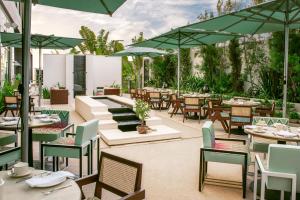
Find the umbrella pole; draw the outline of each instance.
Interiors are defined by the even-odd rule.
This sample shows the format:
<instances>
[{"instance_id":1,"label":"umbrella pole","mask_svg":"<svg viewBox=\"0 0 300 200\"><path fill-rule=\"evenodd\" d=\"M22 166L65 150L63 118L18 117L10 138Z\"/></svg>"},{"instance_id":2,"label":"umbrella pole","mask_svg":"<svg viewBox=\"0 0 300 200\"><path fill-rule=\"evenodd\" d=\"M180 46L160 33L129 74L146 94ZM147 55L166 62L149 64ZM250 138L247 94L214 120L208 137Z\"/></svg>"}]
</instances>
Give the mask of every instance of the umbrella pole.
<instances>
[{"instance_id":1,"label":"umbrella pole","mask_svg":"<svg viewBox=\"0 0 300 200\"><path fill-rule=\"evenodd\" d=\"M31 12L32 0L27 0L25 1L24 2L23 13L24 11L23 19L23 23L22 46L22 54L23 52L22 58L23 56L22 63L22 91L21 114L21 149L22 160L23 162L27 162L32 158L29 158L29 153L33 153L32 152L28 152L29 146L29 128L28 124L29 104L29 86L30 60L30 50L31 36L30 38L31 32ZM28 164L32 165L32 163Z\"/></svg>"},{"instance_id":2,"label":"umbrella pole","mask_svg":"<svg viewBox=\"0 0 300 200\"><path fill-rule=\"evenodd\" d=\"M41 79L41 73L42 57L42 50L43 49L39 48L39 64L38 79L38 84L39 92L38 105L40 108L41 104L42 88Z\"/></svg>"},{"instance_id":3,"label":"umbrella pole","mask_svg":"<svg viewBox=\"0 0 300 200\"><path fill-rule=\"evenodd\" d=\"M283 99L283 117L286 117L287 115L287 95L288 77L288 61L289 43L289 25L287 24L286 23L284 27L285 29L285 45L284 62L284 82Z\"/></svg>"},{"instance_id":4,"label":"umbrella pole","mask_svg":"<svg viewBox=\"0 0 300 200\"><path fill-rule=\"evenodd\" d=\"M180 93L180 61L181 63L180 56L180 47L179 45L178 52L178 59L177 74L177 83L178 89L177 87L178 92L177 92L179 97Z\"/></svg>"}]
</instances>

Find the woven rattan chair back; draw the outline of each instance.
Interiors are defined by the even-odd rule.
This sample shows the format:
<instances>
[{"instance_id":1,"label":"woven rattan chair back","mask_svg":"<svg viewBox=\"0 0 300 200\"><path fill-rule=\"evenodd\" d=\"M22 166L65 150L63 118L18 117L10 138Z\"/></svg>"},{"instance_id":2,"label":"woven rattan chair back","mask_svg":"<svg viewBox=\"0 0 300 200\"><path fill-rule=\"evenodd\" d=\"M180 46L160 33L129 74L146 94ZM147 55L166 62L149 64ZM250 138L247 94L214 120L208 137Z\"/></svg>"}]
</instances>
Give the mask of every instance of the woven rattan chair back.
<instances>
[{"instance_id":1,"label":"woven rattan chair back","mask_svg":"<svg viewBox=\"0 0 300 200\"><path fill-rule=\"evenodd\" d=\"M5 104L17 104L18 100L17 96L5 96L4 100L5 102Z\"/></svg>"},{"instance_id":2,"label":"woven rattan chair back","mask_svg":"<svg viewBox=\"0 0 300 200\"><path fill-rule=\"evenodd\" d=\"M161 98L161 93L159 92L150 92L149 95L150 98L154 98L157 99Z\"/></svg>"},{"instance_id":3,"label":"woven rattan chair back","mask_svg":"<svg viewBox=\"0 0 300 200\"><path fill-rule=\"evenodd\" d=\"M185 97L184 100L185 105L194 106L199 106L200 104L200 99L197 97Z\"/></svg>"},{"instance_id":4,"label":"woven rattan chair back","mask_svg":"<svg viewBox=\"0 0 300 200\"><path fill-rule=\"evenodd\" d=\"M101 152L100 161L99 175L99 179L96 185L95 196L100 197L101 199L102 189L107 190L119 196L124 196L139 190L141 189L142 165L142 164L132 161L116 156L109 154L105 152Z\"/></svg>"},{"instance_id":5,"label":"woven rattan chair back","mask_svg":"<svg viewBox=\"0 0 300 200\"><path fill-rule=\"evenodd\" d=\"M231 113L232 116L247 117L251 117L252 115L252 107L242 106L232 106Z\"/></svg>"}]
</instances>

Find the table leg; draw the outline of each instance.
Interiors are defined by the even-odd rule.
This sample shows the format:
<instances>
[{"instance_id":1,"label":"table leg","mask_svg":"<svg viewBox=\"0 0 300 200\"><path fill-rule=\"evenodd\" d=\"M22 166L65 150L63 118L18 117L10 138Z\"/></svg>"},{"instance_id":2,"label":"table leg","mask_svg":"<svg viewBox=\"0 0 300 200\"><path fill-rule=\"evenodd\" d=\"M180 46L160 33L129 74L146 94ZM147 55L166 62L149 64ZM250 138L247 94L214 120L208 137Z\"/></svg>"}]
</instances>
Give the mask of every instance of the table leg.
<instances>
[{"instance_id":1,"label":"table leg","mask_svg":"<svg viewBox=\"0 0 300 200\"><path fill-rule=\"evenodd\" d=\"M33 167L33 154L32 139L32 128L29 128L28 139L28 163L30 167Z\"/></svg>"}]
</instances>

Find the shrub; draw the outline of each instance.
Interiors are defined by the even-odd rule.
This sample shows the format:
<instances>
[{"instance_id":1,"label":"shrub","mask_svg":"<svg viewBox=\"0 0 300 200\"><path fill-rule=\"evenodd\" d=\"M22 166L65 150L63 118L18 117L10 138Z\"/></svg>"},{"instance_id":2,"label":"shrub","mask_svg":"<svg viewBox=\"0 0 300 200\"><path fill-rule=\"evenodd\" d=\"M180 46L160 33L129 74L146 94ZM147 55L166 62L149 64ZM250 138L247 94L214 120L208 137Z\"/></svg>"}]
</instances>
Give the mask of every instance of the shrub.
<instances>
[{"instance_id":1,"label":"shrub","mask_svg":"<svg viewBox=\"0 0 300 200\"><path fill-rule=\"evenodd\" d=\"M300 119L300 116L298 112L290 112L289 114L289 118L292 119Z\"/></svg>"},{"instance_id":2,"label":"shrub","mask_svg":"<svg viewBox=\"0 0 300 200\"><path fill-rule=\"evenodd\" d=\"M148 103L145 102L141 100L137 100L136 102L135 109L136 114L142 122L143 125L145 125L145 119L149 117L150 108L148 104Z\"/></svg>"}]
</instances>

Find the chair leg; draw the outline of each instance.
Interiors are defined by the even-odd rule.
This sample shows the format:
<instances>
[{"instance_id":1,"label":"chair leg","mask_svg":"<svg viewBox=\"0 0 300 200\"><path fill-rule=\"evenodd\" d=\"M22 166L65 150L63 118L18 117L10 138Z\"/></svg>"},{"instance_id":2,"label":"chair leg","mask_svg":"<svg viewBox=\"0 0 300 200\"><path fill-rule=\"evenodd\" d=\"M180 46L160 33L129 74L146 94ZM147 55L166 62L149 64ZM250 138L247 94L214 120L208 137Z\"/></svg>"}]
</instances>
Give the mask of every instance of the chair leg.
<instances>
[{"instance_id":1,"label":"chair leg","mask_svg":"<svg viewBox=\"0 0 300 200\"><path fill-rule=\"evenodd\" d=\"M199 190L201 193L202 189L202 183L203 169L203 154L201 148L200 150L200 158L199 173Z\"/></svg>"},{"instance_id":2,"label":"chair leg","mask_svg":"<svg viewBox=\"0 0 300 200\"><path fill-rule=\"evenodd\" d=\"M70 158L66 157L66 167L68 167L69 163L69 159Z\"/></svg>"},{"instance_id":3,"label":"chair leg","mask_svg":"<svg viewBox=\"0 0 300 200\"><path fill-rule=\"evenodd\" d=\"M15 116L15 115L12 109L11 112L11 113L14 118Z\"/></svg>"},{"instance_id":4,"label":"chair leg","mask_svg":"<svg viewBox=\"0 0 300 200\"><path fill-rule=\"evenodd\" d=\"M91 173L91 150L90 145L87 147L88 149L87 164L87 174L90 175Z\"/></svg>"},{"instance_id":5,"label":"chair leg","mask_svg":"<svg viewBox=\"0 0 300 200\"><path fill-rule=\"evenodd\" d=\"M79 157L80 161L79 166L79 175L81 179L82 176L82 149L80 149Z\"/></svg>"},{"instance_id":6,"label":"chair leg","mask_svg":"<svg viewBox=\"0 0 300 200\"><path fill-rule=\"evenodd\" d=\"M94 173L93 172L93 142L91 142L90 153L91 151L90 156L90 174Z\"/></svg>"},{"instance_id":7,"label":"chair leg","mask_svg":"<svg viewBox=\"0 0 300 200\"><path fill-rule=\"evenodd\" d=\"M6 117L7 115L8 110L5 110L4 116Z\"/></svg>"},{"instance_id":8,"label":"chair leg","mask_svg":"<svg viewBox=\"0 0 300 200\"><path fill-rule=\"evenodd\" d=\"M55 165L56 166L55 160L56 162L56 157L54 156L52 156L52 160L53 158L52 163L53 169L52 169L54 173L56 171L55 167L56 169Z\"/></svg>"},{"instance_id":9,"label":"chair leg","mask_svg":"<svg viewBox=\"0 0 300 200\"><path fill-rule=\"evenodd\" d=\"M100 139L98 136L97 143L97 160L96 158L97 166L97 170L99 170L99 161L100 147Z\"/></svg>"},{"instance_id":10,"label":"chair leg","mask_svg":"<svg viewBox=\"0 0 300 200\"><path fill-rule=\"evenodd\" d=\"M59 164L60 166L59 160L59 156L57 156L56 159L56 171L59 171L60 169Z\"/></svg>"},{"instance_id":11,"label":"chair leg","mask_svg":"<svg viewBox=\"0 0 300 200\"><path fill-rule=\"evenodd\" d=\"M44 168L44 162L43 164L44 160L43 149L44 151L43 146L44 145L40 144L40 163L41 161L40 165L40 169L43 170Z\"/></svg>"}]
</instances>

